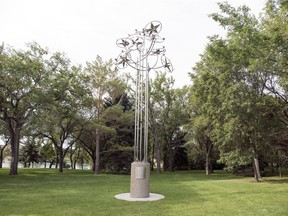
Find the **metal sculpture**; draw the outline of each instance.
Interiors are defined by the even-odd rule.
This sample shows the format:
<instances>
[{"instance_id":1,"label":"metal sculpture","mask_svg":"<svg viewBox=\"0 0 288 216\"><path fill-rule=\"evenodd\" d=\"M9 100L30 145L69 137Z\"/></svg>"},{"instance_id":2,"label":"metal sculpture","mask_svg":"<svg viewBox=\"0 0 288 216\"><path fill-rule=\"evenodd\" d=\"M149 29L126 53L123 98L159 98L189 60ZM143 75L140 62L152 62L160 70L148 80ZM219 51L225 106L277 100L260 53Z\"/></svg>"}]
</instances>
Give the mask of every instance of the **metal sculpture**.
<instances>
[{"instance_id":1,"label":"metal sculpture","mask_svg":"<svg viewBox=\"0 0 288 216\"><path fill-rule=\"evenodd\" d=\"M148 150L148 114L149 92L149 72L152 70L157 70L163 68L169 72L173 72L173 67L169 59L165 55L166 50L164 46L159 47L160 43L164 42L165 38L161 38L159 34L162 29L162 24L158 21L153 21L149 23L141 30L136 29L134 34L128 35L128 37L118 39L116 43L118 47L122 48L122 51L116 60L116 64L119 69L123 69L129 66L137 71L136 82L135 121L134 153L134 161L139 162L147 162Z\"/></svg>"}]
</instances>

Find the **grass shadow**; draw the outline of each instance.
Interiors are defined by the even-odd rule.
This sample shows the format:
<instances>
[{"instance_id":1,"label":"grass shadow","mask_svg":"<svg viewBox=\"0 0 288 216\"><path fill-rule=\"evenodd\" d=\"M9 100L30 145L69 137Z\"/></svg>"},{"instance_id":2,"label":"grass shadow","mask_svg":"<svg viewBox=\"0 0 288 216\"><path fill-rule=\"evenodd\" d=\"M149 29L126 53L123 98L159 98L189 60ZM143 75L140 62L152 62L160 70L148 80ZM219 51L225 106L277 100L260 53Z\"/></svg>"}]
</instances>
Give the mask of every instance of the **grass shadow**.
<instances>
[{"instance_id":1,"label":"grass shadow","mask_svg":"<svg viewBox=\"0 0 288 216\"><path fill-rule=\"evenodd\" d=\"M281 178L277 179L268 179L264 181L265 183L276 184L288 184L288 178L279 179Z\"/></svg>"},{"instance_id":2,"label":"grass shadow","mask_svg":"<svg viewBox=\"0 0 288 216\"><path fill-rule=\"evenodd\" d=\"M157 175L156 173L152 173L152 176L156 178L161 178L178 179L182 181L188 181L192 180L199 181L211 181L235 180L239 180L247 178L248 177L238 176L237 176L223 170L217 170L209 175L205 175L205 171L191 170L190 171L186 171L168 172L162 172L161 175Z\"/></svg>"}]
</instances>

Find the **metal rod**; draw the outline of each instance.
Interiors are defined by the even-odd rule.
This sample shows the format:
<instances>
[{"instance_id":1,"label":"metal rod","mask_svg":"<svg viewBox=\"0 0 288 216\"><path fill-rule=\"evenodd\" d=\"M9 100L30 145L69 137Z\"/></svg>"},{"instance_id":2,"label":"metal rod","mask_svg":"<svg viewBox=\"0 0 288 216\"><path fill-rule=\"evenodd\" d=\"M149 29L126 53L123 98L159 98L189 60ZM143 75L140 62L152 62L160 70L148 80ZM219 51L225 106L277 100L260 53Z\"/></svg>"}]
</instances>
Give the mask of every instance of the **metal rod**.
<instances>
[{"instance_id":1,"label":"metal rod","mask_svg":"<svg viewBox=\"0 0 288 216\"><path fill-rule=\"evenodd\" d=\"M145 87L145 122L145 133L144 148L144 162L147 162L148 148L148 106L149 100L148 102L149 94L149 87L148 89L149 81L149 74L148 63L147 58L145 62L146 66L146 72L145 76L146 80Z\"/></svg>"}]
</instances>

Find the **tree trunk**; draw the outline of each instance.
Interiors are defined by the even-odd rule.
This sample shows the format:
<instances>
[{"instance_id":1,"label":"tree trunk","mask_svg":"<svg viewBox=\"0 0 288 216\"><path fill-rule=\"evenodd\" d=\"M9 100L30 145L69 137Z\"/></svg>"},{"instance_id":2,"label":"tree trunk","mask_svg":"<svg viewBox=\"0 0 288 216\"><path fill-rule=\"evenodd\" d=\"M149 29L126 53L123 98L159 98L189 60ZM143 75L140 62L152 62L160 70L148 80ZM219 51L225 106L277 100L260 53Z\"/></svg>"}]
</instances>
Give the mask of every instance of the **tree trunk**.
<instances>
[{"instance_id":1,"label":"tree trunk","mask_svg":"<svg viewBox=\"0 0 288 216\"><path fill-rule=\"evenodd\" d=\"M72 146L69 148L71 148L70 151L70 156L69 154L71 168L72 170L74 167L73 163L74 165L73 160L73 153Z\"/></svg>"},{"instance_id":2,"label":"tree trunk","mask_svg":"<svg viewBox=\"0 0 288 216\"><path fill-rule=\"evenodd\" d=\"M169 147L169 172L172 172L173 170L173 150L170 142Z\"/></svg>"},{"instance_id":3,"label":"tree trunk","mask_svg":"<svg viewBox=\"0 0 288 216\"><path fill-rule=\"evenodd\" d=\"M49 166L50 170L52 168L54 161L55 160L52 160Z\"/></svg>"},{"instance_id":4,"label":"tree trunk","mask_svg":"<svg viewBox=\"0 0 288 216\"><path fill-rule=\"evenodd\" d=\"M205 171L206 175L212 174L211 173L211 172L213 169L211 163L211 158L213 147L213 145L210 139L211 138L207 138L207 139L205 143Z\"/></svg>"},{"instance_id":5,"label":"tree trunk","mask_svg":"<svg viewBox=\"0 0 288 216\"><path fill-rule=\"evenodd\" d=\"M73 169L76 169L77 160L75 160L73 165Z\"/></svg>"},{"instance_id":6,"label":"tree trunk","mask_svg":"<svg viewBox=\"0 0 288 216\"><path fill-rule=\"evenodd\" d=\"M169 159L169 171L172 172L174 171L174 159L176 154L178 150L178 147L172 147L172 144L170 144L171 148L170 146Z\"/></svg>"},{"instance_id":7,"label":"tree trunk","mask_svg":"<svg viewBox=\"0 0 288 216\"><path fill-rule=\"evenodd\" d=\"M261 179L262 178L261 175L260 167L259 162L259 160L256 156L254 159L256 171L258 178Z\"/></svg>"},{"instance_id":8,"label":"tree trunk","mask_svg":"<svg viewBox=\"0 0 288 216\"><path fill-rule=\"evenodd\" d=\"M0 146L1 149L0 154L0 170L2 168L3 158L3 150Z\"/></svg>"},{"instance_id":9,"label":"tree trunk","mask_svg":"<svg viewBox=\"0 0 288 216\"><path fill-rule=\"evenodd\" d=\"M55 169L58 169L59 159L59 155L56 144L55 146L56 152L55 165Z\"/></svg>"},{"instance_id":10,"label":"tree trunk","mask_svg":"<svg viewBox=\"0 0 288 216\"><path fill-rule=\"evenodd\" d=\"M282 178L282 170L280 164L278 168L279 172L279 177Z\"/></svg>"},{"instance_id":11,"label":"tree trunk","mask_svg":"<svg viewBox=\"0 0 288 216\"><path fill-rule=\"evenodd\" d=\"M59 159L56 159L55 164L55 169L58 169L59 161Z\"/></svg>"},{"instance_id":12,"label":"tree trunk","mask_svg":"<svg viewBox=\"0 0 288 216\"><path fill-rule=\"evenodd\" d=\"M154 141L152 144L152 150L151 161L150 166L151 164L151 171L154 171L154 166L155 152L155 143ZM155 139L153 140L155 141Z\"/></svg>"},{"instance_id":13,"label":"tree trunk","mask_svg":"<svg viewBox=\"0 0 288 216\"><path fill-rule=\"evenodd\" d=\"M259 183L259 178L261 178L261 176L259 176L258 170L260 170L259 167L259 163L257 158L254 158L252 162L253 166L254 177L257 183L258 181ZM258 165L258 169L257 167Z\"/></svg>"},{"instance_id":14,"label":"tree trunk","mask_svg":"<svg viewBox=\"0 0 288 216\"><path fill-rule=\"evenodd\" d=\"M211 144L210 145L209 160L210 161L209 166L209 170L210 174L213 173L214 173L213 163L214 165L212 158L213 158L213 154L214 144L212 144L211 140L210 142Z\"/></svg>"},{"instance_id":15,"label":"tree trunk","mask_svg":"<svg viewBox=\"0 0 288 216\"><path fill-rule=\"evenodd\" d=\"M73 165L73 169L76 169L76 166L77 162L80 158L80 153L81 149L79 146L78 150L76 148L75 152L77 150L77 156L75 160ZM82 157L80 161L81 161L81 164L83 170L82 159Z\"/></svg>"},{"instance_id":16,"label":"tree trunk","mask_svg":"<svg viewBox=\"0 0 288 216\"><path fill-rule=\"evenodd\" d=\"M99 128L96 128L95 141L95 174L97 175L99 174L99 170L100 154L99 155L100 147L100 132ZM102 107L102 97L104 93L100 85L100 87L98 89L98 99L97 103L96 118L98 123L100 124L100 118Z\"/></svg>"},{"instance_id":17,"label":"tree trunk","mask_svg":"<svg viewBox=\"0 0 288 216\"><path fill-rule=\"evenodd\" d=\"M157 169L157 174L160 174L161 172L161 164L160 149L160 143L158 139L158 135L157 133L155 138L156 148L156 153Z\"/></svg>"},{"instance_id":18,"label":"tree trunk","mask_svg":"<svg viewBox=\"0 0 288 216\"><path fill-rule=\"evenodd\" d=\"M1 148L1 145L0 148L0 168L2 168L2 166L4 158L4 151L10 140L10 139L9 137L8 141L5 141L5 145Z\"/></svg>"},{"instance_id":19,"label":"tree trunk","mask_svg":"<svg viewBox=\"0 0 288 216\"><path fill-rule=\"evenodd\" d=\"M251 145L253 146L253 150L254 156L252 163L253 163L253 167L254 175L256 182L259 182L259 179L261 179L261 175L259 162L257 150L257 146L255 145ZM250 139L250 143L253 144L253 143Z\"/></svg>"},{"instance_id":20,"label":"tree trunk","mask_svg":"<svg viewBox=\"0 0 288 216\"><path fill-rule=\"evenodd\" d=\"M96 155L96 152L92 152L92 154L93 156L90 155L92 160L92 167L91 167L93 172L95 172L95 171L96 157L95 159Z\"/></svg>"},{"instance_id":21,"label":"tree trunk","mask_svg":"<svg viewBox=\"0 0 288 216\"><path fill-rule=\"evenodd\" d=\"M59 172L62 173L63 172L64 160L63 154L62 147L59 149Z\"/></svg>"},{"instance_id":22,"label":"tree trunk","mask_svg":"<svg viewBox=\"0 0 288 216\"><path fill-rule=\"evenodd\" d=\"M92 167L91 167L93 172L95 172L95 160L94 158L92 165Z\"/></svg>"},{"instance_id":23,"label":"tree trunk","mask_svg":"<svg viewBox=\"0 0 288 216\"><path fill-rule=\"evenodd\" d=\"M99 130L100 129L96 128L96 142L95 157L95 173L96 175L99 174L99 161L100 157L99 159L100 153L99 155L100 140L100 135Z\"/></svg>"},{"instance_id":24,"label":"tree trunk","mask_svg":"<svg viewBox=\"0 0 288 216\"><path fill-rule=\"evenodd\" d=\"M205 171L206 175L209 175L210 173L210 168L209 170L210 166L210 157L209 152L206 153L205 164Z\"/></svg>"},{"instance_id":25,"label":"tree trunk","mask_svg":"<svg viewBox=\"0 0 288 216\"><path fill-rule=\"evenodd\" d=\"M20 130L21 129L17 128L13 131L12 127L11 129L10 127L11 143L11 160L10 171L10 175L18 175L18 169L19 153L20 135Z\"/></svg>"}]
</instances>

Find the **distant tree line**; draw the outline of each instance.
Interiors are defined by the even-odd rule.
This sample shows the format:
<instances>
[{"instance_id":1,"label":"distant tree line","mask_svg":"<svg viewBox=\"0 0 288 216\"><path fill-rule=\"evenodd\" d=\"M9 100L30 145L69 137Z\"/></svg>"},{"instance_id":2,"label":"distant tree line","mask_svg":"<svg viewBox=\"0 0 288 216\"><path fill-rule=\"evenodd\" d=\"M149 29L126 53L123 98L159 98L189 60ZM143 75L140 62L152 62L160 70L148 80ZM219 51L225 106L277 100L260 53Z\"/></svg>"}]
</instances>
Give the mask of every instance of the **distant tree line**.
<instances>
[{"instance_id":1,"label":"distant tree line","mask_svg":"<svg viewBox=\"0 0 288 216\"><path fill-rule=\"evenodd\" d=\"M245 5L235 9L227 3L218 3L222 12L209 15L228 31L224 38L217 35L211 36L204 52L191 73L192 86L174 87L174 78L158 70L154 79L150 81L149 128L149 160L152 169L168 171L183 169L205 169L207 176L218 168L224 168L235 173L253 175L257 181L268 169L272 172L277 168L281 176L281 170L287 166L288 156L288 51L288 1L268 0L261 17L255 17ZM46 167L54 165L61 173L68 163L71 169L89 163L95 173L105 172L128 173L133 159L134 124L134 77L128 74L122 74L114 67L112 60L105 61L99 56L84 66L73 65L65 54L58 52L52 54L45 48L36 43L29 43L26 50L18 50L3 44L0 49L0 134L4 144L0 148L0 165L5 155L11 160L10 175L16 175L19 161L29 168L36 163L42 163Z\"/></svg>"}]
</instances>

